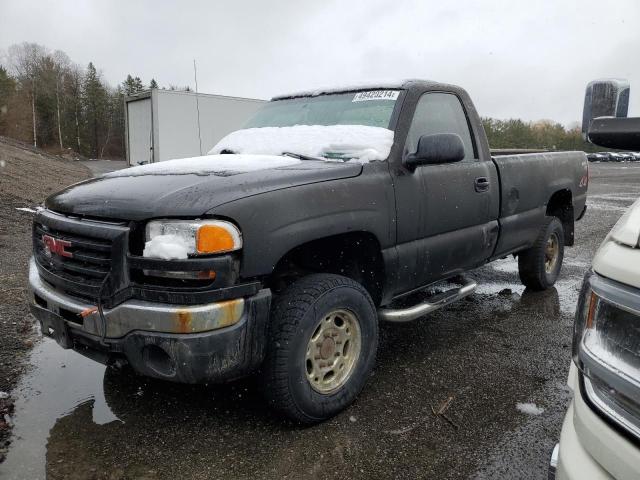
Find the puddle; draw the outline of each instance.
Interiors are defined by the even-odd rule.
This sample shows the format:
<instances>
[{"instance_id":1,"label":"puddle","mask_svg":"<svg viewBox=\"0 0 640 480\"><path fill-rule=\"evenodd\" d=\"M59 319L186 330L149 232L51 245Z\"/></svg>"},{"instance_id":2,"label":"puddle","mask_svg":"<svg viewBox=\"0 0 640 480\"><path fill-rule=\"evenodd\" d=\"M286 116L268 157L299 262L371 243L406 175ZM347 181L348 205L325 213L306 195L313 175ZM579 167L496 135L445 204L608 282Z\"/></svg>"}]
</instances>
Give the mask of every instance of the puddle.
<instances>
[{"instance_id":1,"label":"puddle","mask_svg":"<svg viewBox=\"0 0 640 480\"><path fill-rule=\"evenodd\" d=\"M0 477L4 479L46 479L45 468L47 444L50 432L57 420L69 414L79 407L89 402L93 403L92 414L93 422L100 425L119 420L107 406L103 392L104 366L83 357L74 351L61 349L52 339L44 338L33 349L30 359L31 368L28 374L23 377L13 393L16 397L14 419L13 438L6 460L0 466Z\"/></svg>"},{"instance_id":2,"label":"puddle","mask_svg":"<svg viewBox=\"0 0 640 480\"><path fill-rule=\"evenodd\" d=\"M521 284L518 274L518 261L509 257L504 259L499 259L476 271L478 277L478 286L474 294L489 295L495 295L501 292L505 295L509 292L521 296L526 295L526 288ZM560 312L574 315L582 281L582 274L591 264L580 259L565 257L561 274L554 287L557 294ZM574 270L578 270L578 275L575 274ZM492 271L500 274L491 273ZM566 253L575 253L571 251Z\"/></svg>"},{"instance_id":3,"label":"puddle","mask_svg":"<svg viewBox=\"0 0 640 480\"><path fill-rule=\"evenodd\" d=\"M459 362L469 358L496 366L496 371L531 368L531 361L520 366L521 350L532 345L519 345L524 337L520 325L529 333L532 311L537 315L539 334L533 336L545 352L543 359L555 358L554 365L569 364L559 343L570 317L559 313L573 314L585 264L582 258L572 257L556 286L546 292L528 292L520 283L514 258L506 258L470 273L479 283L476 295L490 302L464 302L452 307L456 315L469 321L451 321L452 312L443 310L430 321L413 324L411 337L403 330L389 328L387 335L396 339L383 345L378 357L394 359L380 362L375 374L376 379L354 405L335 418L309 429L294 429L268 409L257 387L249 380L214 386L189 386L142 379L108 369L45 338L31 351L31 369L13 392L16 397L14 437L5 462L0 465L0 479L99 478L206 478L222 473L231 478L299 478L338 468L352 477L396 477L400 460L379 463L385 455L370 445L382 445L385 451L406 451L406 435L412 435L420 447L403 466L418 476L433 467L438 452L430 448L437 423L430 418L428 404L434 404L456 389L472 387L484 393L476 398L492 403L511 388L536 390L539 374L537 370L523 383L496 384L497 374L483 380L473 366L461 371ZM478 411L494 411L500 404L473 403L466 414L473 419ZM430 428L418 428L400 435L387 434L402 425L424 424L426 418ZM448 451L455 451L451 444L436 461L449 466ZM417 409L407 402L406 389L420 402ZM475 333L482 324L496 324L482 333ZM407 386L397 389L398 378L404 378ZM482 421L474 435L481 435L485 427ZM508 315L510 328L499 329ZM456 445L461 439L452 437Z\"/></svg>"}]
</instances>

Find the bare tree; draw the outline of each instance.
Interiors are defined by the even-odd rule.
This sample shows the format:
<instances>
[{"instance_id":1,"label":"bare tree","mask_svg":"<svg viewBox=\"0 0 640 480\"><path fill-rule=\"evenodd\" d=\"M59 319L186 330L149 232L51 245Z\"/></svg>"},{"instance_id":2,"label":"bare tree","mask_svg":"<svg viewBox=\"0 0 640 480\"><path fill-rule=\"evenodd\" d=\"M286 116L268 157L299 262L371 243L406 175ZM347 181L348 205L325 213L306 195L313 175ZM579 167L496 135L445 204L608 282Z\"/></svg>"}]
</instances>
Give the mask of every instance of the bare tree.
<instances>
[{"instance_id":1,"label":"bare tree","mask_svg":"<svg viewBox=\"0 0 640 480\"><path fill-rule=\"evenodd\" d=\"M62 126L60 108L60 96L61 84L64 78L64 75L70 70L71 61L67 55L67 54L57 49L52 56L54 62L55 76L55 88L58 135L60 148L63 149L63 145Z\"/></svg>"},{"instance_id":2,"label":"bare tree","mask_svg":"<svg viewBox=\"0 0 640 480\"><path fill-rule=\"evenodd\" d=\"M33 143L37 148L37 124L36 107L37 85L37 79L39 67L42 61L47 55L46 49L40 45L33 43L24 42L20 44L10 46L8 52L9 64L16 76L22 81L30 86L30 93L32 115L33 137Z\"/></svg>"}]
</instances>

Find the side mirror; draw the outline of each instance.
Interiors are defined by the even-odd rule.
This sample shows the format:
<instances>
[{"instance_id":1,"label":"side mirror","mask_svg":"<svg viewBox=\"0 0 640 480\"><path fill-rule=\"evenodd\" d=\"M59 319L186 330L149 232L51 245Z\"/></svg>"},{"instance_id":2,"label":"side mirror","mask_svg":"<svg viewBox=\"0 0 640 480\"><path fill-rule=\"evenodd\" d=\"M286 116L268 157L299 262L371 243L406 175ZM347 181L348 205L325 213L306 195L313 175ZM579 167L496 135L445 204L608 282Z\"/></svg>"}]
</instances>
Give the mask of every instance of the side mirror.
<instances>
[{"instance_id":1,"label":"side mirror","mask_svg":"<svg viewBox=\"0 0 640 480\"><path fill-rule=\"evenodd\" d=\"M585 96L583 112L582 129L583 139L588 140L588 135L590 126L593 119L600 117L627 117L628 110L630 89L628 81L623 79L603 79L590 82L587 86Z\"/></svg>"},{"instance_id":2,"label":"side mirror","mask_svg":"<svg viewBox=\"0 0 640 480\"><path fill-rule=\"evenodd\" d=\"M432 164L440 164L457 162L463 160L465 156L464 145L459 135L452 133L437 133L439 134L422 135L419 139L416 153L409 155L405 160L405 165L410 168L414 168L421 165Z\"/></svg>"}]
</instances>

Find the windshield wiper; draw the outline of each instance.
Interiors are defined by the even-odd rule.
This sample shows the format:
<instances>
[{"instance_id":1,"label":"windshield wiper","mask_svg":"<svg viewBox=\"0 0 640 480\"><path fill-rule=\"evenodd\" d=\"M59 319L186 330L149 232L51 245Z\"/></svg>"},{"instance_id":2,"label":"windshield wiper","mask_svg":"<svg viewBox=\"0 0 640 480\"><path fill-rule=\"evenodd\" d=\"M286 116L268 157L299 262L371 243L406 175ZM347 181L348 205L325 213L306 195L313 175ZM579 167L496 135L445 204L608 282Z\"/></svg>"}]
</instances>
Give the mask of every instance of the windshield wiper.
<instances>
[{"instance_id":1,"label":"windshield wiper","mask_svg":"<svg viewBox=\"0 0 640 480\"><path fill-rule=\"evenodd\" d=\"M282 155L285 156L295 158L302 160L324 161L326 161L326 158L322 157L318 157L310 156L302 154L290 152L283 152Z\"/></svg>"}]
</instances>

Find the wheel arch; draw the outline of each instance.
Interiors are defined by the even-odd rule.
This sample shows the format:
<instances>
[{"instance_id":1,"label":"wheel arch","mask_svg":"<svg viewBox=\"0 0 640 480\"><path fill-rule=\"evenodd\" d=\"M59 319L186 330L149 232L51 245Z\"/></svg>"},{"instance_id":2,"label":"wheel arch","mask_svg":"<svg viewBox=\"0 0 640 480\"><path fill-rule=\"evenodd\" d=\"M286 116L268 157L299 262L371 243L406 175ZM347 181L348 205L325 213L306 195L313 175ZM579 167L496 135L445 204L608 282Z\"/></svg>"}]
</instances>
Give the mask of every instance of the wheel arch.
<instances>
[{"instance_id":1,"label":"wheel arch","mask_svg":"<svg viewBox=\"0 0 640 480\"><path fill-rule=\"evenodd\" d=\"M574 246L574 215L573 198L571 190L567 189L562 189L554 192L551 196L546 207L546 215L556 217L562 222L564 233L564 242L565 246Z\"/></svg>"},{"instance_id":2,"label":"wheel arch","mask_svg":"<svg viewBox=\"0 0 640 480\"><path fill-rule=\"evenodd\" d=\"M380 242L374 234L368 231L356 231L332 235L303 242L288 250L276 263L271 274L267 276L266 283L276 293L302 276L312 273L332 273L345 276L363 285L373 299L375 304L379 305L382 298L385 281L385 267Z\"/></svg>"}]
</instances>

